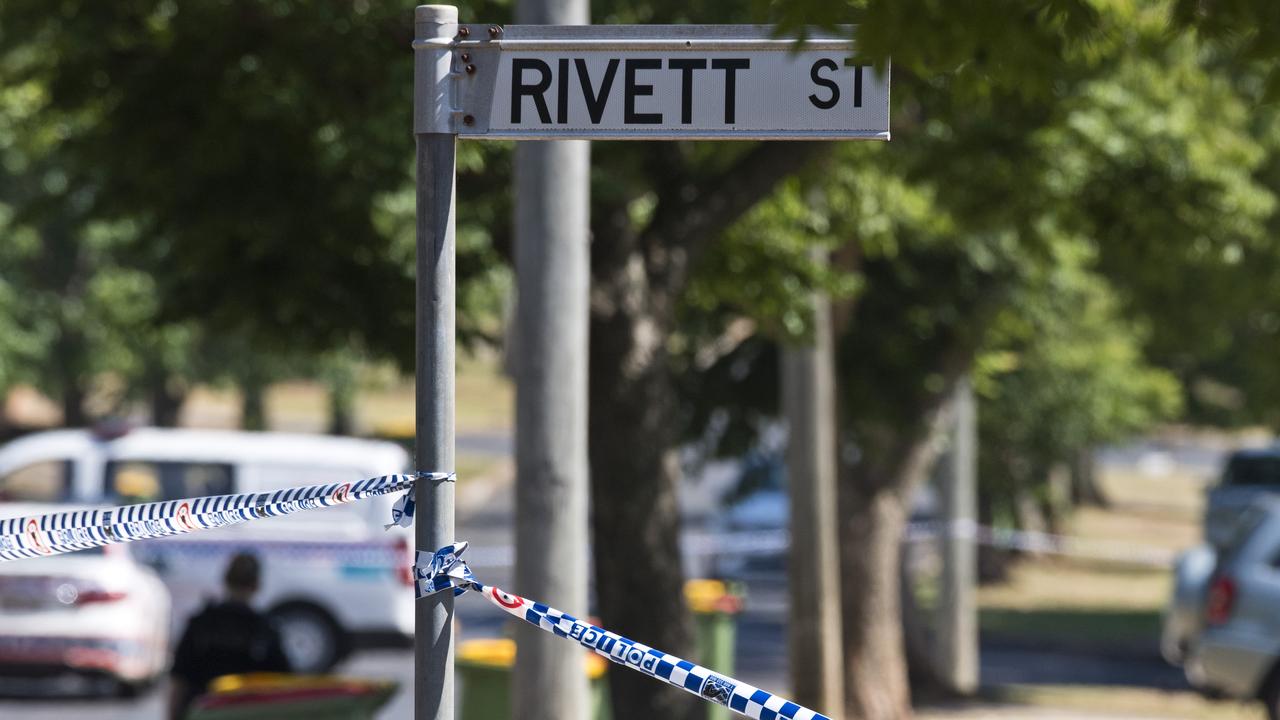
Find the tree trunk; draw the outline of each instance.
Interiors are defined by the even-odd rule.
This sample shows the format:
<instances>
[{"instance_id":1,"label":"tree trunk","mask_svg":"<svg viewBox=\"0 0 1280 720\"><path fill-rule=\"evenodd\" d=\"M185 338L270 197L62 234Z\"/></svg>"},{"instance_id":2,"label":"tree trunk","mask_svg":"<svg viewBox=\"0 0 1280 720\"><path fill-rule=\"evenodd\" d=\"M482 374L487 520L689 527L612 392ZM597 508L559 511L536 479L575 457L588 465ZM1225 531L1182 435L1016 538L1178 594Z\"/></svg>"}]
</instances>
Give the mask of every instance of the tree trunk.
<instances>
[{"instance_id":1,"label":"tree trunk","mask_svg":"<svg viewBox=\"0 0 1280 720\"><path fill-rule=\"evenodd\" d=\"M1039 477L1035 468L1031 468L1024 472L1015 472L1013 476L1014 480L1013 490L1014 522L1016 529L1034 532L1044 532L1048 530L1047 521L1043 514L1040 500L1036 486Z\"/></svg>"},{"instance_id":2,"label":"tree trunk","mask_svg":"<svg viewBox=\"0 0 1280 720\"><path fill-rule=\"evenodd\" d=\"M928 551L920 544L902 544L899 577L899 588L902 607L904 639L908 677L911 694L914 698L940 699L951 696L939 672L935 649L936 637L930 626L930 613L920 605L915 593L913 571L914 555Z\"/></svg>"},{"instance_id":3,"label":"tree trunk","mask_svg":"<svg viewBox=\"0 0 1280 720\"><path fill-rule=\"evenodd\" d=\"M778 182L829 150L828 144L802 142L762 142L714 175L691 173L691 167L676 146L659 144L650 155L658 203L643 231L636 228L629 205L598 203L593 218L588 430L597 597L605 625L639 642L691 659L692 623L683 596L676 483L678 472L673 449L678 437L679 418L665 344L675 320L675 304L699 255L719 235L773 189ZM696 697L633 672L618 672L609 678L615 720L690 719L701 710Z\"/></svg>"},{"instance_id":4,"label":"tree trunk","mask_svg":"<svg viewBox=\"0 0 1280 720\"><path fill-rule=\"evenodd\" d=\"M846 717L852 720L899 720L911 717L899 588L900 547L906 516L904 505L897 491L890 487L866 493L859 487L850 489L842 513L841 544L843 628L846 676Z\"/></svg>"},{"instance_id":5,"label":"tree trunk","mask_svg":"<svg viewBox=\"0 0 1280 720\"><path fill-rule=\"evenodd\" d=\"M0 442L6 442L15 435L15 429L11 420L8 415L8 407L9 389L0 389Z\"/></svg>"},{"instance_id":6,"label":"tree trunk","mask_svg":"<svg viewBox=\"0 0 1280 720\"><path fill-rule=\"evenodd\" d=\"M978 544L978 581L979 585L1001 582L1008 578L1010 563L1009 553L1003 549L986 544ZM978 525L990 527L995 527L995 501L992 493L988 491L983 491L980 485L978 495Z\"/></svg>"},{"instance_id":7,"label":"tree trunk","mask_svg":"<svg viewBox=\"0 0 1280 720\"><path fill-rule=\"evenodd\" d=\"M1072 499L1072 480L1069 467L1062 463L1053 463L1046 472L1040 497L1042 512L1046 520L1047 532L1058 533L1062 531L1063 525L1073 506Z\"/></svg>"},{"instance_id":8,"label":"tree trunk","mask_svg":"<svg viewBox=\"0 0 1280 720\"><path fill-rule=\"evenodd\" d=\"M1092 448L1087 447L1076 450L1070 461L1070 470L1072 498L1074 506L1110 507L1111 503L1109 498L1099 483L1097 474L1095 461Z\"/></svg>"},{"instance_id":9,"label":"tree trunk","mask_svg":"<svg viewBox=\"0 0 1280 720\"><path fill-rule=\"evenodd\" d=\"M335 435L349 435L353 432L354 424L354 392L348 388L332 384L329 390L329 414L328 433Z\"/></svg>"},{"instance_id":10,"label":"tree trunk","mask_svg":"<svg viewBox=\"0 0 1280 720\"><path fill-rule=\"evenodd\" d=\"M81 332L63 326L58 338L54 344L54 357L63 413L63 425L67 427L83 427L89 425L89 416L85 406L88 392L85 367L88 353L87 342Z\"/></svg>"},{"instance_id":11,"label":"tree trunk","mask_svg":"<svg viewBox=\"0 0 1280 720\"><path fill-rule=\"evenodd\" d=\"M245 430L260 431L266 429L265 399L266 383L255 377L245 378L241 385L242 397L242 407L241 428Z\"/></svg>"},{"instance_id":12,"label":"tree trunk","mask_svg":"<svg viewBox=\"0 0 1280 720\"><path fill-rule=\"evenodd\" d=\"M187 393L182 383L171 377L162 369L158 368L148 376L151 422L154 427L176 427Z\"/></svg>"},{"instance_id":13,"label":"tree trunk","mask_svg":"<svg viewBox=\"0 0 1280 720\"><path fill-rule=\"evenodd\" d=\"M79 384L78 379L69 378L62 392L63 425L67 427L86 427L89 423L88 414L84 407L87 391Z\"/></svg>"},{"instance_id":14,"label":"tree trunk","mask_svg":"<svg viewBox=\"0 0 1280 720\"><path fill-rule=\"evenodd\" d=\"M679 547L679 519L676 488L678 472L672 448L675 442L674 389L668 373L664 345L667 334L659 294L648 289L645 273L626 271L633 263L623 258L608 282L600 283L593 298L590 342L588 434L597 597L604 626L636 641L693 660L691 619L683 599L683 572ZM656 717L685 720L696 717L697 698L635 672L610 673L610 690L614 720L645 720Z\"/></svg>"},{"instance_id":15,"label":"tree trunk","mask_svg":"<svg viewBox=\"0 0 1280 720\"><path fill-rule=\"evenodd\" d=\"M839 503L841 511L840 529L846 706L847 720L903 720L912 717L904 639L900 570L902 561L901 544L909 511L906 500L925 479L940 453L936 435L949 423L949 408L941 399L947 395L941 394L921 408L917 425L878 435L875 440L867 439L862 448L862 457L856 464L842 468Z\"/></svg>"},{"instance_id":16,"label":"tree trunk","mask_svg":"<svg viewBox=\"0 0 1280 720\"><path fill-rule=\"evenodd\" d=\"M154 427L177 427L182 407L185 401L186 393L179 391L175 392L167 388L153 388L151 399L151 422Z\"/></svg>"}]
</instances>

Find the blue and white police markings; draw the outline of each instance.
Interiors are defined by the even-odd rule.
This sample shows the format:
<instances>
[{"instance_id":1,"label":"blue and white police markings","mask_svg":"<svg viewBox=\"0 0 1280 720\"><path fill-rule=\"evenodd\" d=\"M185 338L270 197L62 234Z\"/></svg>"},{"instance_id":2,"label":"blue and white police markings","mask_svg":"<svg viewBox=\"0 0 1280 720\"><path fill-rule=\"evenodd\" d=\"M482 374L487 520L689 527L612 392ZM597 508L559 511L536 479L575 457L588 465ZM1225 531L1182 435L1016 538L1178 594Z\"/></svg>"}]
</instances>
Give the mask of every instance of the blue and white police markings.
<instances>
[{"instance_id":1,"label":"blue and white police markings","mask_svg":"<svg viewBox=\"0 0 1280 720\"><path fill-rule=\"evenodd\" d=\"M452 476L445 473L421 473L414 475L390 475L337 485L304 486L274 493L228 495L133 505L115 509L53 513L36 517L0 519L0 561L67 552L114 543L168 536L241 523L252 519L278 516L315 508L341 504L388 493L409 490L419 478L440 481Z\"/></svg>"},{"instance_id":2,"label":"blue and white police markings","mask_svg":"<svg viewBox=\"0 0 1280 720\"><path fill-rule=\"evenodd\" d=\"M479 592L512 615L560 637L572 640L614 662L631 668L756 720L828 720L825 716L783 698L714 672L706 668L581 621L556 609L480 583L460 557L467 547L466 542L457 542L430 554L420 551L414 570L421 598L442 591L462 592L471 590Z\"/></svg>"}]
</instances>

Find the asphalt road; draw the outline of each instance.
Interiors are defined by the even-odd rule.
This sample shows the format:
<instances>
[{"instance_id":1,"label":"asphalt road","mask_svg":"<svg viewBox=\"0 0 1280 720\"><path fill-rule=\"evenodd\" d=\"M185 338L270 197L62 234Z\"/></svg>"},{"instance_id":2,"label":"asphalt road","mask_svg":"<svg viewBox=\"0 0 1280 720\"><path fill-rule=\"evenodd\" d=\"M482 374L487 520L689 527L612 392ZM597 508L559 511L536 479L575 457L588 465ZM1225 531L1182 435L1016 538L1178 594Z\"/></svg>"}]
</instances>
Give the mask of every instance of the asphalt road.
<instances>
[{"instance_id":1,"label":"asphalt road","mask_svg":"<svg viewBox=\"0 0 1280 720\"><path fill-rule=\"evenodd\" d=\"M165 716L165 702L167 687L162 683L143 696L128 700L88 696L79 698L0 700L0 718L20 718L34 720L162 720ZM411 683L413 658L410 650L363 653L349 661L341 670L343 674L360 677L395 679L404 687ZM412 697L402 689L380 717L389 719L412 718Z\"/></svg>"},{"instance_id":2,"label":"asphalt road","mask_svg":"<svg viewBox=\"0 0 1280 720\"><path fill-rule=\"evenodd\" d=\"M130 700L104 698L0 699L0 718L30 718L34 720L148 720L164 718L165 688L163 684L141 697ZM741 679L781 691L786 689L775 681L785 675L784 626L767 611L748 611L742 619L740 630L742 636L738 651ZM402 688L379 716L382 720L408 720L412 718L412 696L408 690L412 682L413 657L409 650L364 652L350 659L337 671L341 674L356 677L396 680ZM463 596L458 606L463 638L500 636L508 617L479 599Z\"/></svg>"}]
</instances>

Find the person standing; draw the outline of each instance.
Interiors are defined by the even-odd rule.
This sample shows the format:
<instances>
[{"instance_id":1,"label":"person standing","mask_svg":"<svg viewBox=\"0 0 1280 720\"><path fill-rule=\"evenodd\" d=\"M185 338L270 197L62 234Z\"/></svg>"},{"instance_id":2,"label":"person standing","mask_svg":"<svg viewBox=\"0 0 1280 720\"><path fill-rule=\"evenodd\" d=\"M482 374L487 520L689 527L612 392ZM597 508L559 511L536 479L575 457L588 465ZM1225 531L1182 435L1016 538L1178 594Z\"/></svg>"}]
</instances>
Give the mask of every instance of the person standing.
<instances>
[{"instance_id":1,"label":"person standing","mask_svg":"<svg viewBox=\"0 0 1280 720\"><path fill-rule=\"evenodd\" d=\"M171 673L169 704L169 720L182 720L197 697L205 692L210 681L224 675L257 672L291 672L290 664L283 650L279 634L266 617L252 608L250 602L260 586L260 563L253 554L239 553L232 557L224 576L226 596L222 601L211 603L190 619L178 644Z\"/></svg>"}]
</instances>

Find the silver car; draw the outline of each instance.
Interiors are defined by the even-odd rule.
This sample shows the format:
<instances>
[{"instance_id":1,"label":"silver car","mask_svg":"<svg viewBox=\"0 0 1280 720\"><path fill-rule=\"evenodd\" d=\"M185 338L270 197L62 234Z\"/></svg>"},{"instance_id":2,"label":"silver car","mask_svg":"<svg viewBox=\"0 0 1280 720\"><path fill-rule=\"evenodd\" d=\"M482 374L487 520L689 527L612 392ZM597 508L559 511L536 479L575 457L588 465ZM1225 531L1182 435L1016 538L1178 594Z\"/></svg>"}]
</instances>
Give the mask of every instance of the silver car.
<instances>
[{"instance_id":1,"label":"silver car","mask_svg":"<svg viewBox=\"0 0 1280 720\"><path fill-rule=\"evenodd\" d=\"M1161 654L1172 665L1182 665L1193 641L1203 626L1203 612L1205 592L1217 562L1217 551L1210 544L1200 544L1182 553L1176 560L1173 573L1173 589L1170 603L1164 615L1161 640Z\"/></svg>"},{"instance_id":2,"label":"silver car","mask_svg":"<svg viewBox=\"0 0 1280 720\"><path fill-rule=\"evenodd\" d=\"M1199 631L1190 636L1186 646L1185 667L1188 679L1197 688L1235 698L1262 700L1272 720L1280 720L1280 499L1266 499L1257 502L1242 512L1230 531L1222 533L1217 549L1217 560L1202 596Z\"/></svg>"},{"instance_id":3,"label":"silver car","mask_svg":"<svg viewBox=\"0 0 1280 720\"><path fill-rule=\"evenodd\" d=\"M1237 450L1227 458L1219 482L1208 491L1203 519L1205 542L1182 553L1173 568L1174 582L1171 602L1165 614L1161 642L1162 655L1172 664L1184 664L1186 654L1203 628L1203 612L1208 586L1222 549L1238 541L1239 524L1247 509L1270 498L1280 499L1280 443L1265 447Z\"/></svg>"},{"instance_id":4,"label":"silver car","mask_svg":"<svg viewBox=\"0 0 1280 720\"><path fill-rule=\"evenodd\" d=\"M1220 546L1226 542L1242 512L1259 500L1268 497L1280 497L1280 444L1274 444L1267 447L1237 450L1228 457L1219 482L1208 492L1204 521L1205 540L1210 544Z\"/></svg>"}]
</instances>

